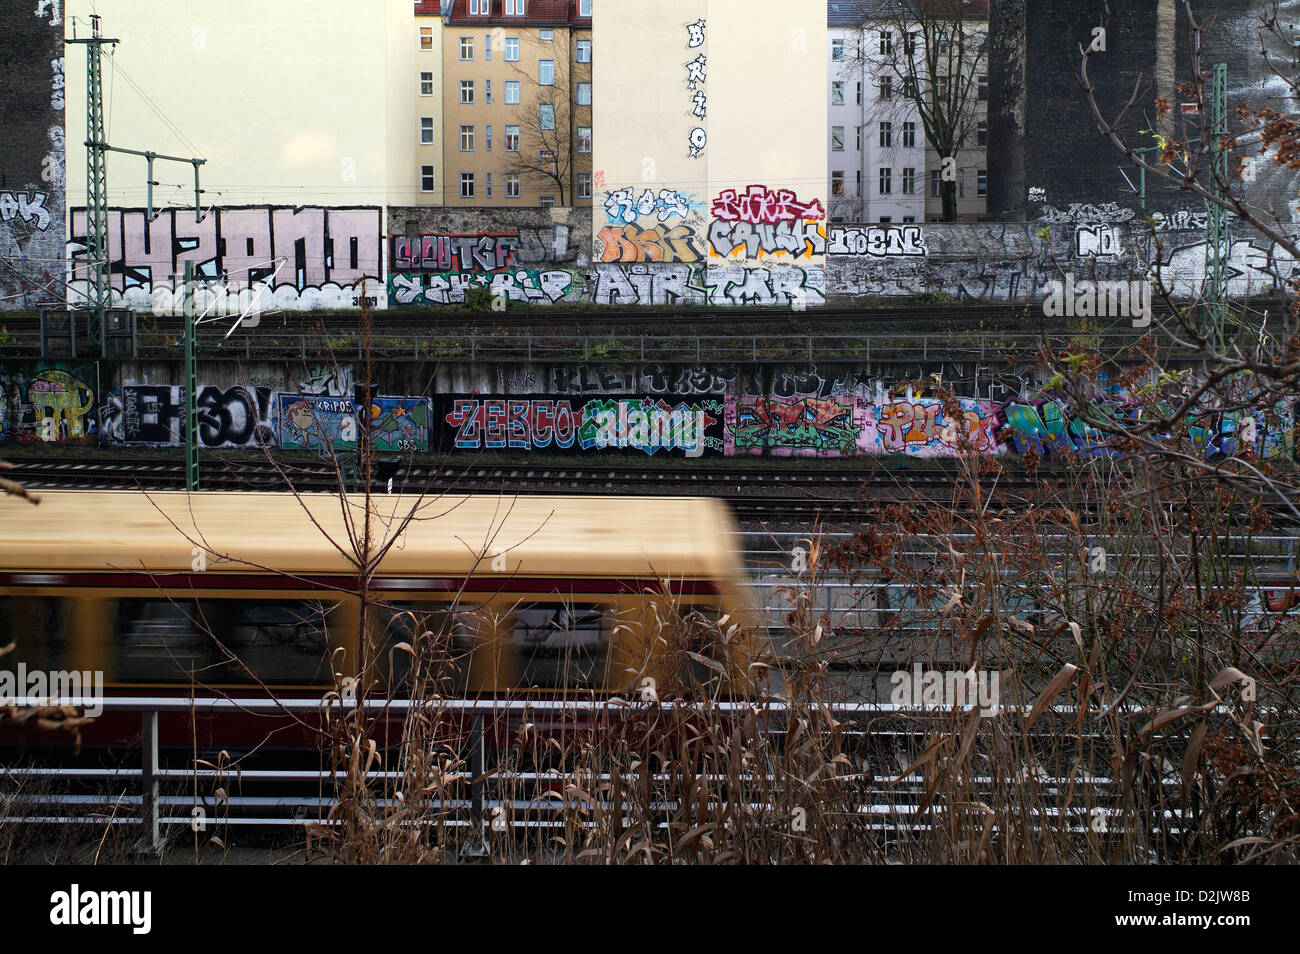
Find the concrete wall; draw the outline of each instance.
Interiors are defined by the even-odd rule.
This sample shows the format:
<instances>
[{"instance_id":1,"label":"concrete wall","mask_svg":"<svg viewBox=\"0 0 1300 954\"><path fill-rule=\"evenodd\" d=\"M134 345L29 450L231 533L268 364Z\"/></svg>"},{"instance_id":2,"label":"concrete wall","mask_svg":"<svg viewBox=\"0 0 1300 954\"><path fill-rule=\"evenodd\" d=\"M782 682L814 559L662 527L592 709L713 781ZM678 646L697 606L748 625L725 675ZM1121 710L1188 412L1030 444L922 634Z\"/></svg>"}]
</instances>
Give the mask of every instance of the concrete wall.
<instances>
[{"instance_id":1,"label":"concrete wall","mask_svg":"<svg viewBox=\"0 0 1300 954\"><path fill-rule=\"evenodd\" d=\"M0 311L33 308L63 299L62 272L66 169L64 115L66 89L62 18L58 3L40 3L35 0L0 0L0 20L4 25L4 36L0 40L0 131L0 272Z\"/></svg>"}]
</instances>

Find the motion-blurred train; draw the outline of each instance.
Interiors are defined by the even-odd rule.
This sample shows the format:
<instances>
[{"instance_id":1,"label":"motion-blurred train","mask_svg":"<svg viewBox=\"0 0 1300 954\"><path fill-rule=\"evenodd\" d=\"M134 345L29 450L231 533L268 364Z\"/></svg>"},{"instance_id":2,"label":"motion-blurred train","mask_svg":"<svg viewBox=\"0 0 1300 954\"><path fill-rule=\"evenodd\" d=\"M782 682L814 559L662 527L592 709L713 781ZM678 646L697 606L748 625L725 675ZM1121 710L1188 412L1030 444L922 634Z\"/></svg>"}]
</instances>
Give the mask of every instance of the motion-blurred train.
<instances>
[{"instance_id":1,"label":"motion-blurred train","mask_svg":"<svg viewBox=\"0 0 1300 954\"><path fill-rule=\"evenodd\" d=\"M370 501L372 548L386 547L366 591L367 667L359 673L362 602L353 542L365 532L365 498L330 495L42 491L38 505L14 497L0 498L0 647L14 647L0 658L0 671L102 671L107 695L224 694L321 695L360 677L370 693L409 693L418 671L429 677L416 690L463 697L629 694L653 685L656 695L706 690L716 698L753 693L763 648L752 591L734 544L734 523L724 503L707 499L552 496L373 496ZM427 649L436 644L439 665L432 667Z\"/></svg>"}]
</instances>

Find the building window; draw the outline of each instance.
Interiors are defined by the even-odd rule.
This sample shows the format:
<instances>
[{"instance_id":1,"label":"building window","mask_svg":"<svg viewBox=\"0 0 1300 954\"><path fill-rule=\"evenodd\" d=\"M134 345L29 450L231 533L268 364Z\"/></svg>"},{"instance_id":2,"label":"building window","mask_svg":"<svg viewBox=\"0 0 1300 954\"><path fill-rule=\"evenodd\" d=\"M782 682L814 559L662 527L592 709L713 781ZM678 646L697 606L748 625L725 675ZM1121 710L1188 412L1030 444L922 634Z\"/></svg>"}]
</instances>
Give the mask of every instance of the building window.
<instances>
[{"instance_id":1,"label":"building window","mask_svg":"<svg viewBox=\"0 0 1300 954\"><path fill-rule=\"evenodd\" d=\"M979 169L977 172L977 196L984 197L987 195L987 170Z\"/></svg>"},{"instance_id":2,"label":"building window","mask_svg":"<svg viewBox=\"0 0 1300 954\"><path fill-rule=\"evenodd\" d=\"M459 39L459 59L462 61L472 61L474 58L474 37L462 36Z\"/></svg>"},{"instance_id":3,"label":"building window","mask_svg":"<svg viewBox=\"0 0 1300 954\"><path fill-rule=\"evenodd\" d=\"M589 200L592 198L592 175L589 173L579 173L577 177L577 198Z\"/></svg>"},{"instance_id":4,"label":"building window","mask_svg":"<svg viewBox=\"0 0 1300 954\"><path fill-rule=\"evenodd\" d=\"M831 147L832 151L844 151L844 126L833 126L831 132Z\"/></svg>"},{"instance_id":5,"label":"building window","mask_svg":"<svg viewBox=\"0 0 1300 954\"><path fill-rule=\"evenodd\" d=\"M832 61L841 62L844 60L844 39L832 39Z\"/></svg>"},{"instance_id":6,"label":"building window","mask_svg":"<svg viewBox=\"0 0 1300 954\"><path fill-rule=\"evenodd\" d=\"M542 130L555 130L555 109L553 104L547 103L539 104L539 128Z\"/></svg>"},{"instance_id":7,"label":"building window","mask_svg":"<svg viewBox=\"0 0 1300 954\"><path fill-rule=\"evenodd\" d=\"M863 131L861 126L855 126L856 151L860 153L862 151L863 139Z\"/></svg>"},{"instance_id":8,"label":"building window","mask_svg":"<svg viewBox=\"0 0 1300 954\"><path fill-rule=\"evenodd\" d=\"M977 76L977 97L979 101L987 101L988 97L988 79L987 75L981 74Z\"/></svg>"},{"instance_id":9,"label":"building window","mask_svg":"<svg viewBox=\"0 0 1300 954\"><path fill-rule=\"evenodd\" d=\"M434 47L434 36L433 27L419 27L420 51L433 51Z\"/></svg>"},{"instance_id":10,"label":"building window","mask_svg":"<svg viewBox=\"0 0 1300 954\"><path fill-rule=\"evenodd\" d=\"M485 197L489 199L493 197L493 176L491 171L485 173Z\"/></svg>"},{"instance_id":11,"label":"building window","mask_svg":"<svg viewBox=\"0 0 1300 954\"><path fill-rule=\"evenodd\" d=\"M506 192L505 191L506 198L520 198L521 192L521 176L517 173L508 173L505 178Z\"/></svg>"},{"instance_id":12,"label":"building window","mask_svg":"<svg viewBox=\"0 0 1300 954\"><path fill-rule=\"evenodd\" d=\"M470 15L478 15L487 16L490 12L490 0L470 0Z\"/></svg>"},{"instance_id":13,"label":"building window","mask_svg":"<svg viewBox=\"0 0 1300 954\"><path fill-rule=\"evenodd\" d=\"M592 41L589 39L580 39L576 41L576 60L580 63L588 63L592 62Z\"/></svg>"},{"instance_id":14,"label":"building window","mask_svg":"<svg viewBox=\"0 0 1300 954\"><path fill-rule=\"evenodd\" d=\"M837 170L831 172L831 194L834 196L843 196L844 190L844 175L843 171Z\"/></svg>"},{"instance_id":15,"label":"building window","mask_svg":"<svg viewBox=\"0 0 1300 954\"><path fill-rule=\"evenodd\" d=\"M505 151L510 152L519 152L520 148L520 125L505 125Z\"/></svg>"},{"instance_id":16,"label":"building window","mask_svg":"<svg viewBox=\"0 0 1300 954\"><path fill-rule=\"evenodd\" d=\"M885 216L883 215L878 218L879 223L883 224L887 224L892 223L892 216Z\"/></svg>"},{"instance_id":17,"label":"building window","mask_svg":"<svg viewBox=\"0 0 1300 954\"><path fill-rule=\"evenodd\" d=\"M579 17L586 18L590 18L592 15L592 0L579 0Z\"/></svg>"},{"instance_id":18,"label":"building window","mask_svg":"<svg viewBox=\"0 0 1300 954\"><path fill-rule=\"evenodd\" d=\"M879 195L889 195L892 191L892 167L882 167L879 169L878 186Z\"/></svg>"},{"instance_id":19,"label":"building window","mask_svg":"<svg viewBox=\"0 0 1300 954\"><path fill-rule=\"evenodd\" d=\"M435 188L435 167L432 165L421 165L421 191L427 193L433 192Z\"/></svg>"},{"instance_id":20,"label":"building window","mask_svg":"<svg viewBox=\"0 0 1300 954\"><path fill-rule=\"evenodd\" d=\"M913 31L907 33L904 37L904 55L910 58L914 56L916 51L917 33Z\"/></svg>"},{"instance_id":21,"label":"building window","mask_svg":"<svg viewBox=\"0 0 1300 954\"><path fill-rule=\"evenodd\" d=\"M519 81L506 81L505 86L505 103L508 105L518 105L520 102L520 95L521 85Z\"/></svg>"},{"instance_id":22,"label":"building window","mask_svg":"<svg viewBox=\"0 0 1300 954\"><path fill-rule=\"evenodd\" d=\"M855 170L855 196L862 196L862 169Z\"/></svg>"},{"instance_id":23,"label":"building window","mask_svg":"<svg viewBox=\"0 0 1300 954\"><path fill-rule=\"evenodd\" d=\"M901 174L901 192L906 195L911 195L915 193L915 183L916 171L914 167L903 167Z\"/></svg>"},{"instance_id":24,"label":"building window","mask_svg":"<svg viewBox=\"0 0 1300 954\"><path fill-rule=\"evenodd\" d=\"M988 126L987 121L980 121L977 125L977 145L980 147L987 147L988 143Z\"/></svg>"},{"instance_id":25,"label":"building window","mask_svg":"<svg viewBox=\"0 0 1300 954\"><path fill-rule=\"evenodd\" d=\"M831 105L844 105L844 83L841 81L833 81L831 88Z\"/></svg>"},{"instance_id":26,"label":"building window","mask_svg":"<svg viewBox=\"0 0 1300 954\"><path fill-rule=\"evenodd\" d=\"M492 124L487 124L485 128L485 150L491 153L493 146L493 129Z\"/></svg>"},{"instance_id":27,"label":"building window","mask_svg":"<svg viewBox=\"0 0 1300 954\"><path fill-rule=\"evenodd\" d=\"M550 86L554 85L555 77L555 61L551 59L541 59L539 62L539 85L546 86Z\"/></svg>"},{"instance_id":28,"label":"building window","mask_svg":"<svg viewBox=\"0 0 1300 954\"><path fill-rule=\"evenodd\" d=\"M903 83L902 87L903 91L902 95L907 98L915 100L918 96L918 82L915 76L910 75L903 78Z\"/></svg>"},{"instance_id":29,"label":"building window","mask_svg":"<svg viewBox=\"0 0 1300 954\"><path fill-rule=\"evenodd\" d=\"M473 152L475 147L475 127L472 125L462 125L459 127L460 133L460 151L465 152Z\"/></svg>"},{"instance_id":30,"label":"building window","mask_svg":"<svg viewBox=\"0 0 1300 954\"><path fill-rule=\"evenodd\" d=\"M486 34L484 37L484 42L483 46L484 52L484 57L485 61L491 61L492 57L492 39L491 34Z\"/></svg>"},{"instance_id":31,"label":"building window","mask_svg":"<svg viewBox=\"0 0 1300 954\"><path fill-rule=\"evenodd\" d=\"M556 198L553 196L548 195L539 197L539 207L545 208L554 207L556 204Z\"/></svg>"},{"instance_id":32,"label":"building window","mask_svg":"<svg viewBox=\"0 0 1300 954\"><path fill-rule=\"evenodd\" d=\"M903 216L902 221L904 224L908 224L915 223L916 220L914 215Z\"/></svg>"},{"instance_id":33,"label":"building window","mask_svg":"<svg viewBox=\"0 0 1300 954\"><path fill-rule=\"evenodd\" d=\"M459 88L460 92L460 102L462 105L475 103L475 81L471 80L461 80Z\"/></svg>"},{"instance_id":34,"label":"building window","mask_svg":"<svg viewBox=\"0 0 1300 954\"><path fill-rule=\"evenodd\" d=\"M539 168L543 170L549 169L555 171L555 160L553 152L548 149L541 149L539 152Z\"/></svg>"},{"instance_id":35,"label":"building window","mask_svg":"<svg viewBox=\"0 0 1300 954\"><path fill-rule=\"evenodd\" d=\"M510 16L525 16L525 0L505 0L505 15Z\"/></svg>"},{"instance_id":36,"label":"building window","mask_svg":"<svg viewBox=\"0 0 1300 954\"><path fill-rule=\"evenodd\" d=\"M582 106L591 106L592 102L592 86L591 82L579 82L577 85L577 105Z\"/></svg>"},{"instance_id":37,"label":"building window","mask_svg":"<svg viewBox=\"0 0 1300 954\"><path fill-rule=\"evenodd\" d=\"M912 121L903 122L902 129L902 146L905 148L916 148L916 123Z\"/></svg>"},{"instance_id":38,"label":"building window","mask_svg":"<svg viewBox=\"0 0 1300 954\"><path fill-rule=\"evenodd\" d=\"M515 62L519 61L520 55L520 41L518 37L506 37L505 42L505 60L509 62Z\"/></svg>"},{"instance_id":39,"label":"building window","mask_svg":"<svg viewBox=\"0 0 1300 954\"><path fill-rule=\"evenodd\" d=\"M425 96L434 96L434 72L420 72L420 95Z\"/></svg>"},{"instance_id":40,"label":"building window","mask_svg":"<svg viewBox=\"0 0 1300 954\"><path fill-rule=\"evenodd\" d=\"M492 83L491 79L485 79L485 104L492 104Z\"/></svg>"},{"instance_id":41,"label":"building window","mask_svg":"<svg viewBox=\"0 0 1300 954\"><path fill-rule=\"evenodd\" d=\"M424 145L430 145L434 144L435 129L433 117L421 117L420 122L420 142Z\"/></svg>"},{"instance_id":42,"label":"building window","mask_svg":"<svg viewBox=\"0 0 1300 954\"><path fill-rule=\"evenodd\" d=\"M475 197L476 185L476 174L472 172L462 172L460 175L460 197L463 199L470 199Z\"/></svg>"},{"instance_id":43,"label":"building window","mask_svg":"<svg viewBox=\"0 0 1300 954\"><path fill-rule=\"evenodd\" d=\"M549 29L539 30L538 38L541 43L549 43L554 42L555 36L553 30Z\"/></svg>"},{"instance_id":44,"label":"building window","mask_svg":"<svg viewBox=\"0 0 1300 954\"><path fill-rule=\"evenodd\" d=\"M879 125L879 146L882 148L888 148L892 147L892 121L882 121Z\"/></svg>"},{"instance_id":45,"label":"building window","mask_svg":"<svg viewBox=\"0 0 1300 954\"><path fill-rule=\"evenodd\" d=\"M892 96L892 77L888 76L882 76L879 81L879 98L882 100L889 100Z\"/></svg>"},{"instance_id":46,"label":"building window","mask_svg":"<svg viewBox=\"0 0 1300 954\"><path fill-rule=\"evenodd\" d=\"M946 75L940 75L936 77L937 90L937 94L940 99L946 100L949 94L949 77Z\"/></svg>"},{"instance_id":47,"label":"building window","mask_svg":"<svg viewBox=\"0 0 1300 954\"><path fill-rule=\"evenodd\" d=\"M581 154L590 154L592 151L592 127L588 126L577 126L577 152Z\"/></svg>"},{"instance_id":48,"label":"building window","mask_svg":"<svg viewBox=\"0 0 1300 954\"><path fill-rule=\"evenodd\" d=\"M863 105L863 85L862 81L857 81L856 86L856 105Z\"/></svg>"},{"instance_id":49,"label":"building window","mask_svg":"<svg viewBox=\"0 0 1300 954\"><path fill-rule=\"evenodd\" d=\"M879 53L882 55L888 55L892 54L892 33L889 31L881 31L879 38Z\"/></svg>"},{"instance_id":50,"label":"building window","mask_svg":"<svg viewBox=\"0 0 1300 954\"><path fill-rule=\"evenodd\" d=\"M936 169L932 169L929 173L930 192L929 193L930 197L935 198L941 197L942 193L942 187L941 170Z\"/></svg>"}]
</instances>

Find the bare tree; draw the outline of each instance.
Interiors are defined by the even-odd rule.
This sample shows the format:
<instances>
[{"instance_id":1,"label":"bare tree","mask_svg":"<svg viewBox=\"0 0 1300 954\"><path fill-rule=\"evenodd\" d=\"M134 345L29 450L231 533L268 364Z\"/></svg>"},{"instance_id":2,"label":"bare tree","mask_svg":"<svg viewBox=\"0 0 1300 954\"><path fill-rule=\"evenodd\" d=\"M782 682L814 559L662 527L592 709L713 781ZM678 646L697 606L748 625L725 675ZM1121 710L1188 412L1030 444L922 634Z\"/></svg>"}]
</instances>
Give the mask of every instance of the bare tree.
<instances>
[{"instance_id":1,"label":"bare tree","mask_svg":"<svg viewBox=\"0 0 1300 954\"><path fill-rule=\"evenodd\" d=\"M517 144L506 143L512 159L507 166L507 173L537 177L554 185L558 192L558 206L568 205L574 197L576 169L579 159L575 103L576 96L566 39L564 44L558 40L542 44L538 52L551 53L542 59L552 65L551 83L543 84L540 78L515 67L522 91L516 116L520 132Z\"/></svg>"},{"instance_id":2,"label":"bare tree","mask_svg":"<svg viewBox=\"0 0 1300 954\"><path fill-rule=\"evenodd\" d=\"M957 221L957 177L961 151L969 146L979 120L980 76L986 72L988 0L857 0L855 16L861 19L858 48L846 52L846 60L877 78L879 111L918 118L928 145L939 157L941 177L942 217L945 222Z\"/></svg>"}]
</instances>

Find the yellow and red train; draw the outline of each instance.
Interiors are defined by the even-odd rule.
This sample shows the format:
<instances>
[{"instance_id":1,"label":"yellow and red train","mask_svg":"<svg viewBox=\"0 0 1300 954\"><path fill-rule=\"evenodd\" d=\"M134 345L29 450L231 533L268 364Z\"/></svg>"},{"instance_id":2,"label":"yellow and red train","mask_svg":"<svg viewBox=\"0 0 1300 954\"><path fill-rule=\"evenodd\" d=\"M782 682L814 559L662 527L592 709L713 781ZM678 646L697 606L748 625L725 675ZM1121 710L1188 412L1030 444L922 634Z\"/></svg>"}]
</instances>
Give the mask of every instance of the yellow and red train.
<instances>
[{"instance_id":1,"label":"yellow and red train","mask_svg":"<svg viewBox=\"0 0 1300 954\"><path fill-rule=\"evenodd\" d=\"M410 671L409 645L422 633L437 633L448 663L435 682L445 695L624 694L653 680L658 692L689 691L680 681L708 680L716 695L747 695L755 690L762 645L749 583L734 545L734 524L724 503L698 498L462 495L425 498L385 494L369 498L371 546L388 545L367 586L359 587L354 542L365 531L365 497L321 494L43 491L38 505L14 497L0 498L0 648L13 643L0 668L102 672L108 693L143 695L198 691L318 694L338 686L338 676L363 678L369 690L392 689ZM357 673L364 601L369 667Z\"/></svg>"}]
</instances>

